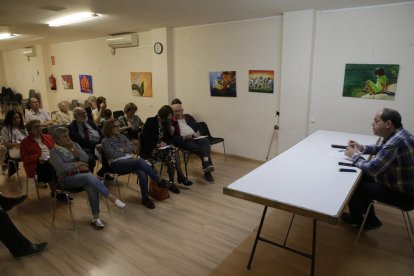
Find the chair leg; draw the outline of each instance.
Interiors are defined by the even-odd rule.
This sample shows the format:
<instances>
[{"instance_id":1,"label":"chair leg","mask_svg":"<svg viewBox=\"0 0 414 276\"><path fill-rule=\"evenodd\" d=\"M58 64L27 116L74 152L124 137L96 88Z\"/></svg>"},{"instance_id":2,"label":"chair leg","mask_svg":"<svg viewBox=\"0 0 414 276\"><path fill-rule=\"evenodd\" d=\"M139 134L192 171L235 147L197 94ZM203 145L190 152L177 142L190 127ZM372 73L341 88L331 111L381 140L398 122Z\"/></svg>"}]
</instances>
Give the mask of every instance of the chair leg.
<instances>
[{"instance_id":1,"label":"chair leg","mask_svg":"<svg viewBox=\"0 0 414 276\"><path fill-rule=\"evenodd\" d=\"M405 211L401 210L404 220L407 231L410 239L413 250L414 250L414 245L413 230L412 232L413 228L411 222L411 220L407 211Z\"/></svg>"},{"instance_id":2,"label":"chair leg","mask_svg":"<svg viewBox=\"0 0 414 276\"><path fill-rule=\"evenodd\" d=\"M120 184L118 180L118 175L116 174L114 174L115 182L116 182L119 196L119 199L122 199L120 188Z\"/></svg>"},{"instance_id":3,"label":"chair leg","mask_svg":"<svg viewBox=\"0 0 414 276\"><path fill-rule=\"evenodd\" d=\"M372 201L367 209L365 214L364 217L363 221L360 227L357 237L355 241L355 244L359 243L358 242L358 240L361 234L365 224L367 218L371 208L374 203L374 201Z\"/></svg>"},{"instance_id":4,"label":"chair leg","mask_svg":"<svg viewBox=\"0 0 414 276\"><path fill-rule=\"evenodd\" d=\"M128 174L127 187L129 187L130 177L131 177L131 173Z\"/></svg>"},{"instance_id":5,"label":"chair leg","mask_svg":"<svg viewBox=\"0 0 414 276\"><path fill-rule=\"evenodd\" d=\"M57 199L56 198L57 194L57 190L55 190L53 201L53 208L52 223L53 227L55 224L55 217L56 207L56 203Z\"/></svg>"},{"instance_id":6,"label":"chair leg","mask_svg":"<svg viewBox=\"0 0 414 276\"><path fill-rule=\"evenodd\" d=\"M38 184L36 178L37 177L34 177L34 181L35 185L38 198L40 201L40 197L38 188Z\"/></svg>"},{"instance_id":7,"label":"chair leg","mask_svg":"<svg viewBox=\"0 0 414 276\"><path fill-rule=\"evenodd\" d=\"M71 219L73 228L73 231L75 231L75 224L72 210L70 201L69 197L69 193L65 193L68 207L69 209Z\"/></svg>"},{"instance_id":8,"label":"chair leg","mask_svg":"<svg viewBox=\"0 0 414 276\"><path fill-rule=\"evenodd\" d=\"M226 155L225 144L223 140L223 147L224 153L225 161L227 161Z\"/></svg>"}]
</instances>

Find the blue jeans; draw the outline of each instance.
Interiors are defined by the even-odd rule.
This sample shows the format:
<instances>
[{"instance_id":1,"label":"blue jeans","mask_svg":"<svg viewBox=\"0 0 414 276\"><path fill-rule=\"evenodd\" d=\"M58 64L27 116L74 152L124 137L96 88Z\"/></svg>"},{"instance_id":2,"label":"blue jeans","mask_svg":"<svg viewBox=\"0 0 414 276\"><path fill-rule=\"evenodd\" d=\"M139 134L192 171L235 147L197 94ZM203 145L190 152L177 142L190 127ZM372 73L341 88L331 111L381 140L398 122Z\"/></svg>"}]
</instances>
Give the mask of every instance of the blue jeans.
<instances>
[{"instance_id":1,"label":"blue jeans","mask_svg":"<svg viewBox=\"0 0 414 276\"><path fill-rule=\"evenodd\" d=\"M110 164L111 171L118 174L122 174L135 173L138 175L139 183L141 191L142 199L148 198L149 194L148 193L148 181L147 177L149 176L152 180L158 183L159 181L159 177L154 171L151 166L147 164L145 160L141 158L131 158L129 159L123 159L115 161Z\"/></svg>"},{"instance_id":2,"label":"blue jeans","mask_svg":"<svg viewBox=\"0 0 414 276\"><path fill-rule=\"evenodd\" d=\"M82 173L76 174L72 176L66 176L63 188L71 189L82 188L87 192L90 205L93 214L98 215L100 211L99 208L99 194L103 195L106 199L108 197L109 191L103 183L93 175L89 172L90 173Z\"/></svg>"}]
</instances>

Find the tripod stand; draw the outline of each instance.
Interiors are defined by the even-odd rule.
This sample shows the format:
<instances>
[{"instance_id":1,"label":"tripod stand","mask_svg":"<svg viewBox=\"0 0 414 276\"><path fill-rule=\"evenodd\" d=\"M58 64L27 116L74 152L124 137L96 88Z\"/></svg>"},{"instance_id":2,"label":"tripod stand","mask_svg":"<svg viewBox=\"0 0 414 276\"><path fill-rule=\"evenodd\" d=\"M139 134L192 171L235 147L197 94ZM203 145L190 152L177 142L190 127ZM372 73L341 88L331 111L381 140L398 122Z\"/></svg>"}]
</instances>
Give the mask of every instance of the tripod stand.
<instances>
[{"instance_id":1,"label":"tripod stand","mask_svg":"<svg viewBox=\"0 0 414 276\"><path fill-rule=\"evenodd\" d=\"M277 129L278 131L279 129L279 128L278 124L280 112L278 111L276 111L276 124L274 126L273 132L271 138L270 144L268 150L266 158L266 161L268 161L269 155L271 148L273 140L274 135Z\"/></svg>"}]
</instances>

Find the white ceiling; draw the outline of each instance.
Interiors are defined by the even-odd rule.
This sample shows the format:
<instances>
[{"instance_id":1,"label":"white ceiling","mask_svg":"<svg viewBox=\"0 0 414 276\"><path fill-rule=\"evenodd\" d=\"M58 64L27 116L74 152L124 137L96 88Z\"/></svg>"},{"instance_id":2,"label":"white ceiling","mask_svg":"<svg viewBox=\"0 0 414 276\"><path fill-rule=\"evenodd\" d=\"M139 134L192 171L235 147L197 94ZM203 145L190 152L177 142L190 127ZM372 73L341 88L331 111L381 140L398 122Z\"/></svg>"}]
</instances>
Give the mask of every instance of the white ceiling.
<instances>
[{"instance_id":1,"label":"white ceiling","mask_svg":"<svg viewBox=\"0 0 414 276\"><path fill-rule=\"evenodd\" d=\"M289 11L313 9L318 10L325 10L376 5L402 2L402 0L149 0L145 1L137 0L0 0L0 32L11 32L19 35L11 40L0 40L0 50L16 49L43 43L56 43L100 37L118 33L149 31L154 28L167 27L179 27L222 22L274 16L280 15L284 12ZM80 11L90 11L104 15L99 19L62 27L54 28L49 27L46 22L57 17ZM49 10L56 8L65 8L59 11Z\"/></svg>"}]
</instances>

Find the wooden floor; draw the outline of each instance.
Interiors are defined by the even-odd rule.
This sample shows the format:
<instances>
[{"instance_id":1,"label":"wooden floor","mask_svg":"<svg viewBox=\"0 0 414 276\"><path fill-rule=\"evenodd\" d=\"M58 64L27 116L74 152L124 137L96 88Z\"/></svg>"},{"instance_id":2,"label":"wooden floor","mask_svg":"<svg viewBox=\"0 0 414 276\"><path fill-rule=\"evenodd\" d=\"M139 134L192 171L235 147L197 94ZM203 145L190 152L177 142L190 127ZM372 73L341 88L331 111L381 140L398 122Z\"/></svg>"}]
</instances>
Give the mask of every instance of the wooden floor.
<instances>
[{"instance_id":1,"label":"wooden floor","mask_svg":"<svg viewBox=\"0 0 414 276\"><path fill-rule=\"evenodd\" d=\"M34 184L29 181L29 199L8 213L20 230L33 242L48 241L50 246L44 254L18 261L14 260L4 246L0 251L0 275L193 275L308 275L310 263L307 259L265 244L259 243L252 270L245 269L263 206L223 195L222 188L258 166L257 162L229 157L226 163L222 155L217 154L212 157L216 167L214 184L206 183L202 177L200 160L193 158L189 163L189 176L196 183L189 188L183 187L179 195L172 194L170 199L163 202L156 202L156 209L150 210L143 207L140 203L134 176L131 181L130 189L126 187L126 177L121 178L122 186L122 197L128 204L126 209L120 210L111 205L111 217L101 201L101 216L106 223L105 230L95 231L89 224L91 217L85 193L76 194L72 205L76 223L76 230L72 231L68 208L63 204L58 204L56 226L51 226L52 204L48 189L41 189L41 201L37 199ZM318 222L318 233L316 271L317 275L414 275L414 252L411 247L399 213L379 210L378 214L385 224L382 228L369 232L362 237L360 246L352 244L356 233L344 225L330 225ZM311 222L308 218L296 217L289 241L290 245L303 250L310 250L310 238ZM265 224L264 233L271 239L282 240L291 215L278 210L272 210ZM21 193L15 176L9 179L0 176L0 191L7 195L17 196ZM20 169L23 186L25 182L24 171ZM117 187L110 185L111 191L116 195Z\"/></svg>"}]
</instances>

